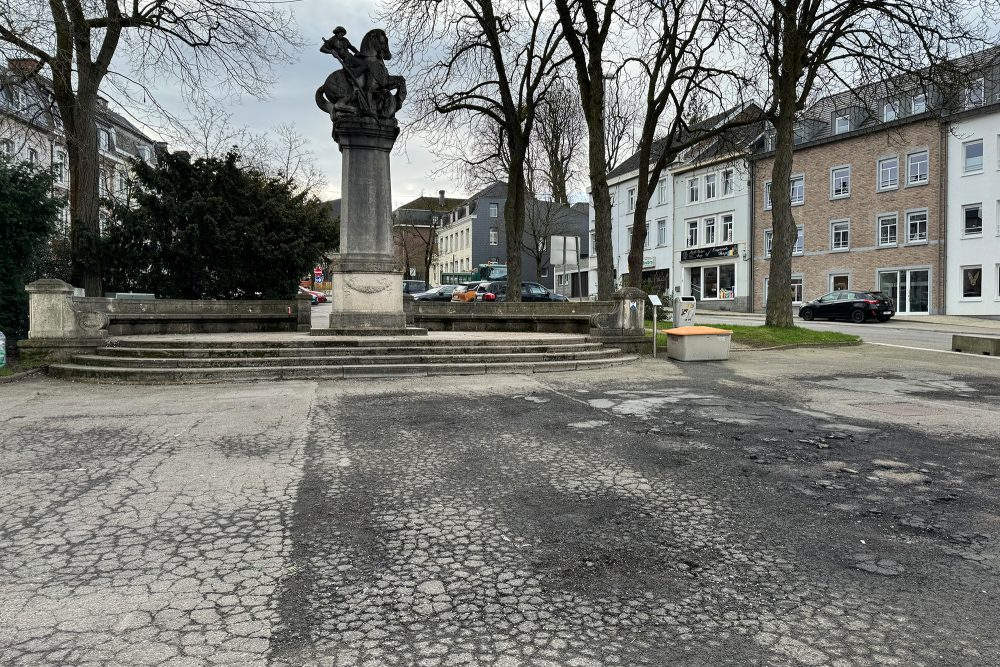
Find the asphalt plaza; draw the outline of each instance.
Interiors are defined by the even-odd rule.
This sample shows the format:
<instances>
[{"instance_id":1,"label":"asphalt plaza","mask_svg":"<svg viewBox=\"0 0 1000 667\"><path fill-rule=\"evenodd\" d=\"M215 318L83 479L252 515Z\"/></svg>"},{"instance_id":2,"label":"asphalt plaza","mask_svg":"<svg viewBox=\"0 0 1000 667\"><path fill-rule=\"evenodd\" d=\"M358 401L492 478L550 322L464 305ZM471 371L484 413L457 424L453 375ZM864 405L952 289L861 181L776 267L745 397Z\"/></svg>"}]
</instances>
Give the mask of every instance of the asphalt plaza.
<instances>
[{"instance_id":1,"label":"asphalt plaza","mask_svg":"<svg viewBox=\"0 0 1000 667\"><path fill-rule=\"evenodd\" d=\"M680 365L658 359L596 372L382 381L288 382L160 387L84 385L34 378L0 386L0 664L9 665L984 665L1000 665L1000 505L998 492L1000 361L866 345L848 348L739 353L726 363Z\"/></svg>"}]
</instances>

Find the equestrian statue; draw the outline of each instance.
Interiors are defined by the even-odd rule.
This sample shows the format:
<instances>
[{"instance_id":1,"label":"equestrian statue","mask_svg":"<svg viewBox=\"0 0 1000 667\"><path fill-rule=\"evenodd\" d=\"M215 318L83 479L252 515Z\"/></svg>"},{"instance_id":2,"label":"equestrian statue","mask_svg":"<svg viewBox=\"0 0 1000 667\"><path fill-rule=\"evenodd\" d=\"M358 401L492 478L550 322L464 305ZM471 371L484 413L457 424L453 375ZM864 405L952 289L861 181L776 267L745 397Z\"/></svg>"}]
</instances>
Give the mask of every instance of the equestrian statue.
<instances>
[{"instance_id":1,"label":"equestrian statue","mask_svg":"<svg viewBox=\"0 0 1000 667\"><path fill-rule=\"evenodd\" d=\"M393 119L406 97L406 85L403 77L389 74L384 62L391 59L386 32L380 29L369 30L362 40L359 49L354 47L347 38L345 28L337 26L331 37L324 39L320 51L334 56L344 67L330 74L324 83L316 92L316 102L318 107L330 115L334 122L344 116L367 117L377 119Z\"/></svg>"}]
</instances>

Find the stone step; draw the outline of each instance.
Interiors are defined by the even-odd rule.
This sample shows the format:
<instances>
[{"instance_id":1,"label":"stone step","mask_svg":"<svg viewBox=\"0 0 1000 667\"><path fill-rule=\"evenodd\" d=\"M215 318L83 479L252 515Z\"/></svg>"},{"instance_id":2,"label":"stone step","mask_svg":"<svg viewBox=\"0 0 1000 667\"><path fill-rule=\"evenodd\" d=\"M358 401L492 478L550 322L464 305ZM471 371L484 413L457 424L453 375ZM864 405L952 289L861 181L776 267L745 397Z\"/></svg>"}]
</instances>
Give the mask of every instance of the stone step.
<instances>
[{"instance_id":1,"label":"stone step","mask_svg":"<svg viewBox=\"0 0 1000 667\"><path fill-rule=\"evenodd\" d=\"M598 369L622 365L636 361L637 356L616 356L602 359L526 362L409 364L317 366L283 366L236 368L137 368L89 366L77 364L54 364L49 366L49 375L60 378L85 381L159 384L164 383L207 383L237 381L280 380L316 380L361 377L403 377L499 374L523 374Z\"/></svg>"},{"instance_id":2,"label":"stone step","mask_svg":"<svg viewBox=\"0 0 1000 667\"><path fill-rule=\"evenodd\" d=\"M605 349L601 343L576 343L564 344L550 343L542 345L520 344L477 346L456 342L453 346L425 347L395 346L391 347L346 347L342 346L320 347L242 347L238 348L196 347L107 347L98 349L95 354L102 356L121 358L206 358L247 357L260 358L357 356L396 355L411 355L432 356L440 358L473 354L522 354L556 352L585 352Z\"/></svg>"},{"instance_id":3,"label":"stone step","mask_svg":"<svg viewBox=\"0 0 1000 667\"><path fill-rule=\"evenodd\" d=\"M503 353L489 348L470 354L457 354L453 355L413 353L364 355L348 354L331 355L240 357L227 355L195 358L183 357L114 356L99 354L73 356L73 362L78 365L101 367L136 368L225 368L327 366L370 365L413 365L417 364L539 362L602 359L616 356L619 350L611 348L580 350L565 350L554 348L550 351L527 353Z\"/></svg>"},{"instance_id":4,"label":"stone step","mask_svg":"<svg viewBox=\"0 0 1000 667\"><path fill-rule=\"evenodd\" d=\"M456 339L416 337L346 337L330 338L303 336L284 339L248 339L234 338L219 340L202 340L178 337L166 337L162 338L149 336L121 337L109 341L108 346L116 348L199 349L215 349L238 348L250 349L269 348L357 347L380 348L393 347L409 349L426 348L477 347L491 347L499 345L508 345L521 347L532 346L545 346L589 343L586 335L566 335L555 337L521 338L506 341L486 338L479 339L471 338Z\"/></svg>"}]
</instances>

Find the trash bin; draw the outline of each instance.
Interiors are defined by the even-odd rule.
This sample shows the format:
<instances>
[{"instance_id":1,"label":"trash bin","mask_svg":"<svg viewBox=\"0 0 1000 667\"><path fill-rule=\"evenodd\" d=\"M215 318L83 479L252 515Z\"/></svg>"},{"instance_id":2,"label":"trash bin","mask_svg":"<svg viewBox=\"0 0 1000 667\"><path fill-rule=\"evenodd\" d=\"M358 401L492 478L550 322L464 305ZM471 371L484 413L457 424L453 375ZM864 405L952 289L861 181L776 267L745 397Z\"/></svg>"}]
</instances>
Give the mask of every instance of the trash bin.
<instances>
[{"instance_id":1,"label":"trash bin","mask_svg":"<svg viewBox=\"0 0 1000 667\"><path fill-rule=\"evenodd\" d=\"M676 296L673 301L673 327L691 326L694 322L696 307L696 299L692 296Z\"/></svg>"}]
</instances>

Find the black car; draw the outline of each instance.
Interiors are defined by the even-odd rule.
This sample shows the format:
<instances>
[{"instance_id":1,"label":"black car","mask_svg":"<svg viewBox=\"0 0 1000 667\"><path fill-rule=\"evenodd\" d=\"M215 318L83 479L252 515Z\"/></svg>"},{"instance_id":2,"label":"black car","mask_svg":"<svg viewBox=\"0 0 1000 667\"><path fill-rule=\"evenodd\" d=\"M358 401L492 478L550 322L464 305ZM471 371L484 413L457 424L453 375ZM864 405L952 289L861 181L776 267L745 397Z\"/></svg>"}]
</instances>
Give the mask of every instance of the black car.
<instances>
[{"instance_id":1,"label":"black car","mask_svg":"<svg viewBox=\"0 0 1000 667\"><path fill-rule=\"evenodd\" d=\"M840 290L825 295L801 306L799 310L799 315L803 320L810 321L817 318L834 319L848 319L856 323L862 323L870 318L883 322L888 320L896 313L892 300L886 297L880 292L870 291Z\"/></svg>"},{"instance_id":2,"label":"black car","mask_svg":"<svg viewBox=\"0 0 1000 667\"><path fill-rule=\"evenodd\" d=\"M413 295L424 292L430 289L430 285L426 281L418 280L403 280L403 293L406 294L414 294Z\"/></svg>"},{"instance_id":3,"label":"black car","mask_svg":"<svg viewBox=\"0 0 1000 667\"><path fill-rule=\"evenodd\" d=\"M531 282L521 282L521 302L562 302L570 300L565 296L555 293L540 284ZM507 290L507 281L496 281L489 283L481 297L481 301L505 301Z\"/></svg>"},{"instance_id":4,"label":"black car","mask_svg":"<svg viewBox=\"0 0 1000 667\"><path fill-rule=\"evenodd\" d=\"M442 301L447 302L451 301L455 289L461 287L458 285L441 285L420 293L414 294L414 301Z\"/></svg>"}]
</instances>

